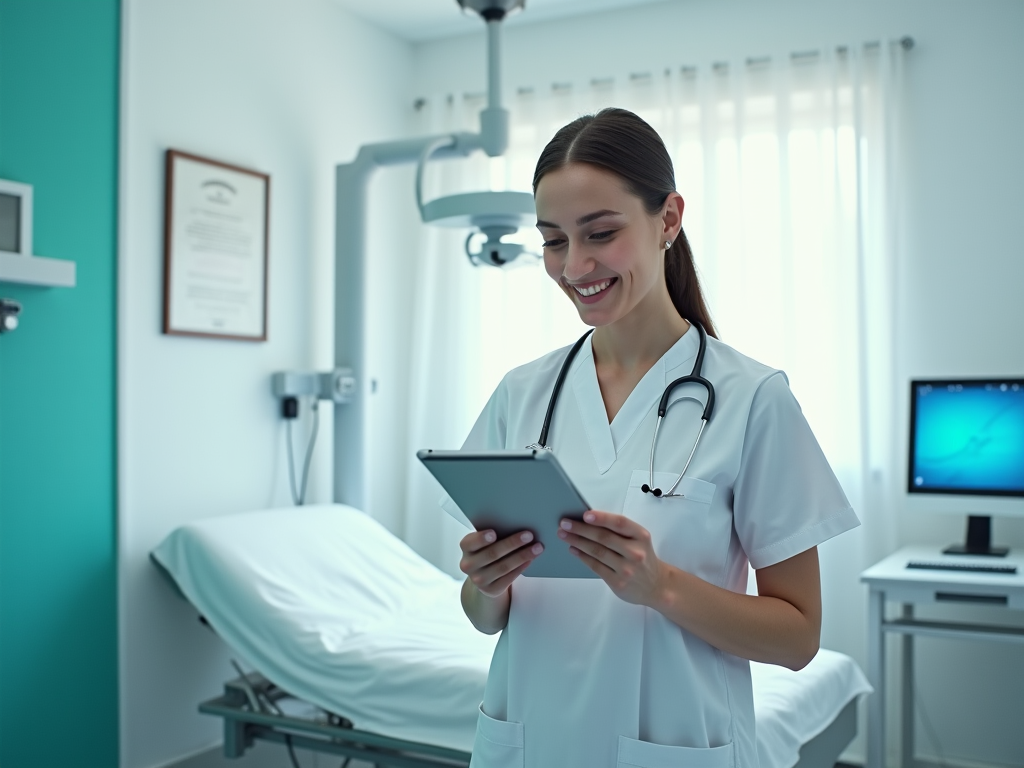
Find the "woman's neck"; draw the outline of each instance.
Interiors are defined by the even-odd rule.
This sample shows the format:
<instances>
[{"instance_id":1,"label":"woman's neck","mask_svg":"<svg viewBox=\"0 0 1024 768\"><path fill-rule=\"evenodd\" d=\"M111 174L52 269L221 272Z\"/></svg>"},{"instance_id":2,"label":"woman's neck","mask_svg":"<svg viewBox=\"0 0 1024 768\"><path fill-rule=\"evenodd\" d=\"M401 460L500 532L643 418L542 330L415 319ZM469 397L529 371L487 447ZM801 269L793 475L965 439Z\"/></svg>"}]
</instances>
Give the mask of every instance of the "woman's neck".
<instances>
[{"instance_id":1,"label":"woman's neck","mask_svg":"<svg viewBox=\"0 0 1024 768\"><path fill-rule=\"evenodd\" d=\"M615 322L595 329L592 342L596 364L602 368L627 372L638 372L641 376L675 344L688 329L690 324L678 314L666 289L663 295L656 295L647 307L643 302L626 315Z\"/></svg>"}]
</instances>

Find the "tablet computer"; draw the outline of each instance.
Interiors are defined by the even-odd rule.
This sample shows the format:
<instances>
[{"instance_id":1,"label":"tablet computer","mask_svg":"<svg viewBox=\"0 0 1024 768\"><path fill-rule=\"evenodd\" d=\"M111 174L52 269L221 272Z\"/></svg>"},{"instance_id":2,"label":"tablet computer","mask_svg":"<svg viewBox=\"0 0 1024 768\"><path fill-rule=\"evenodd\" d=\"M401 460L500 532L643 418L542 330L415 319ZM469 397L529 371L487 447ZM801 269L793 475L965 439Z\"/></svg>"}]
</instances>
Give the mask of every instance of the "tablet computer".
<instances>
[{"instance_id":1,"label":"tablet computer","mask_svg":"<svg viewBox=\"0 0 1024 768\"><path fill-rule=\"evenodd\" d=\"M597 578L596 574L568 550L568 545L556 535L561 518L581 519L590 507L562 469L554 455L548 450L527 449L520 451L418 451L417 456L444 488L477 530L494 529L499 539L527 529L545 546L544 552L522 573L526 577Z\"/></svg>"}]
</instances>

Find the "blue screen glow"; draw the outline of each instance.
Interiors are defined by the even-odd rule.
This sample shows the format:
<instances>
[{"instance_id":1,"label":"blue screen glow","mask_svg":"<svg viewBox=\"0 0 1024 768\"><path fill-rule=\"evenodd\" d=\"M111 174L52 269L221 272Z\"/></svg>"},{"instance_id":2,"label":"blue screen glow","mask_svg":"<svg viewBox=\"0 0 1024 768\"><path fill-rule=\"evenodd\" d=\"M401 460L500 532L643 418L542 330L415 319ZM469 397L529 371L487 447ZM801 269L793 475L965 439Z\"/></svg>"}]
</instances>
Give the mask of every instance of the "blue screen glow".
<instances>
[{"instance_id":1,"label":"blue screen glow","mask_svg":"<svg viewBox=\"0 0 1024 768\"><path fill-rule=\"evenodd\" d=\"M911 449L911 490L977 493L1024 493L1024 382L1008 382L916 383L913 392L915 413L914 440Z\"/></svg>"}]
</instances>

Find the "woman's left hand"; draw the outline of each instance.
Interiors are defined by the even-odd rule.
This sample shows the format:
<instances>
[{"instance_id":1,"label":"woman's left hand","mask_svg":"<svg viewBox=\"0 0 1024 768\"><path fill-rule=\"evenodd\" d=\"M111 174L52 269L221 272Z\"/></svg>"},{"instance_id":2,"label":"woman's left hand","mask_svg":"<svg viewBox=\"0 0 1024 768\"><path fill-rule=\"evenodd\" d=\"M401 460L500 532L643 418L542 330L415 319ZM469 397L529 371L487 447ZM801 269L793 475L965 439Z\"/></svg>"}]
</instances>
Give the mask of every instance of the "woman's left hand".
<instances>
[{"instance_id":1,"label":"woman's left hand","mask_svg":"<svg viewBox=\"0 0 1024 768\"><path fill-rule=\"evenodd\" d=\"M599 511L589 511L584 514L584 521L562 519L558 533L558 537L570 545L570 552L579 558L604 580L620 599L635 604L652 605L661 586L664 564L655 553L649 531L625 516Z\"/></svg>"}]
</instances>

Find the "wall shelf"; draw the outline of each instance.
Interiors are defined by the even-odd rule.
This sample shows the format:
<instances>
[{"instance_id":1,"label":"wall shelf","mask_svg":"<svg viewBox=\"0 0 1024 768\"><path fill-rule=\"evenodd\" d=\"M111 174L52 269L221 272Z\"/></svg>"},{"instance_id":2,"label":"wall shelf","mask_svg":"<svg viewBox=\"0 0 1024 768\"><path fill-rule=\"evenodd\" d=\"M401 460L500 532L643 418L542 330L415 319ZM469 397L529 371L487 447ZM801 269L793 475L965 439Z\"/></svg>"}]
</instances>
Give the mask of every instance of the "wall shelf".
<instances>
[{"instance_id":1,"label":"wall shelf","mask_svg":"<svg viewBox=\"0 0 1024 768\"><path fill-rule=\"evenodd\" d=\"M15 283L51 287L74 287L76 283L76 262L35 256L27 256L15 253L0 251L0 283Z\"/></svg>"},{"instance_id":2,"label":"wall shelf","mask_svg":"<svg viewBox=\"0 0 1024 768\"><path fill-rule=\"evenodd\" d=\"M76 283L76 264L71 261L35 256L33 252L32 234L33 230L33 189L31 185L0 178L0 283L6 282L51 287L74 287Z\"/></svg>"}]
</instances>

